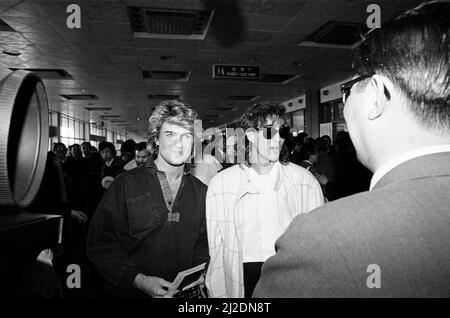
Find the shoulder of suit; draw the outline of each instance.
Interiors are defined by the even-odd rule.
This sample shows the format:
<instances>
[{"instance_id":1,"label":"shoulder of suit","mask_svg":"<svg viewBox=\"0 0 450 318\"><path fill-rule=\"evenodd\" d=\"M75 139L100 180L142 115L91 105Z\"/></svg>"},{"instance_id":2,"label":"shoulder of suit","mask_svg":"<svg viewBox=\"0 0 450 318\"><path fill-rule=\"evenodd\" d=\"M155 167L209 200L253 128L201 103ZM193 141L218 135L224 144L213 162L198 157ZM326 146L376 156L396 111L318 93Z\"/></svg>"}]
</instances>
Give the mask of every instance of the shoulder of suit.
<instances>
[{"instance_id":1,"label":"shoulder of suit","mask_svg":"<svg viewBox=\"0 0 450 318\"><path fill-rule=\"evenodd\" d=\"M319 223L327 224L327 227L339 227L354 226L361 219L364 223L369 218L380 215L379 210L382 209L384 214L386 202L382 201L383 194L376 193L365 191L327 203L313 210L309 213L302 215L300 215L296 221L302 223L308 218L308 220L315 221Z\"/></svg>"}]
</instances>

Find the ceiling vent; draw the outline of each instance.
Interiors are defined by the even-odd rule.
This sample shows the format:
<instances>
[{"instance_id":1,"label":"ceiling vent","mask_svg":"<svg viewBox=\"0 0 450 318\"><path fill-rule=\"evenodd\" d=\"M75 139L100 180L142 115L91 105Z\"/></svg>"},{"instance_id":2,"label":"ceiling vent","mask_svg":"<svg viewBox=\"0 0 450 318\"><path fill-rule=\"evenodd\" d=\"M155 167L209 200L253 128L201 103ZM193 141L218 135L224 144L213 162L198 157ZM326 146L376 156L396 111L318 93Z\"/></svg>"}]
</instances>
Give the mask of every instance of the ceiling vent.
<instances>
[{"instance_id":1,"label":"ceiling vent","mask_svg":"<svg viewBox=\"0 0 450 318\"><path fill-rule=\"evenodd\" d=\"M240 101L253 101L259 98L261 96L257 96L239 95L232 95L227 97L227 100Z\"/></svg>"},{"instance_id":2,"label":"ceiling vent","mask_svg":"<svg viewBox=\"0 0 450 318\"><path fill-rule=\"evenodd\" d=\"M300 77L300 75L279 74L278 74L262 74L261 78L262 79L256 83L267 83L282 84L286 84Z\"/></svg>"},{"instance_id":3,"label":"ceiling vent","mask_svg":"<svg viewBox=\"0 0 450 318\"><path fill-rule=\"evenodd\" d=\"M59 95L69 100L92 100L97 99L99 98L95 95L91 94L63 94Z\"/></svg>"},{"instance_id":4,"label":"ceiling vent","mask_svg":"<svg viewBox=\"0 0 450 318\"><path fill-rule=\"evenodd\" d=\"M19 70L19 69L36 73L43 79L57 79L61 80L62 79L73 79L73 77L66 71L62 69L48 69L28 68L10 68L10 70L14 71Z\"/></svg>"},{"instance_id":5,"label":"ceiling vent","mask_svg":"<svg viewBox=\"0 0 450 318\"><path fill-rule=\"evenodd\" d=\"M85 109L87 109L89 111L108 111L113 109L110 107L85 107Z\"/></svg>"},{"instance_id":6,"label":"ceiling vent","mask_svg":"<svg viewBox=\"0 0 450 318\"><path fill-rule=\"evenodd\" d=\"M139 38L179 39L203 40L207 33L214 11L208 11L184 9L154 8L128 6L127 8L129 20L133 33L134 37Z\"/></svg>"},{"instance_id":7,"label":"ceiling vent","mask_svg":"<svg viewBox=\"0 0 450 318\"><path fill-rule=\"evenodd\" d=\"M147 80L160 81L181 81L186 82L188 81L190 76L190 72L180 71L152 71L144 70L143 72L142 70L143 78Z\"/></svg>"},{"instance_id":8,"label":"ceiling vent","mask_svg":"<svg viewBox=\"0 0 450 318\"><path fill-rule=\"evenodd\" d=\"M11 26L7 24L4 20L0 19L0 32L16 32Z\"/></svg>"},{"instance_id":9,"label":"ceiling vent","mask_svg":"<svg viewBox=\"0 0 450 318\"><path fill-rule=\"evenodd\" d=\"M155 95L148 95L148 99L163 100L176 100L181 98L181 95L177 95L163 94L157 94Z\"/></svg>"},{"instance_id":10,"label":"ceiling vent","mask_svg":"<svg viewBox=\"0 0 450 318\"><path fill-rule=\"evenodd\" d=\"M127 121L123 120L110 120L111 123L124 123Z\"/></svg>"},{"instance_id":11,"label":"ceiling vent","mask_svg":"<svg viewBox=\"0 0 450 318\"><path fill-rule=\"evenodd\" d=\"M307 46L331 48L335 48L352 49L358 46L362 40L362 35L366 34L368 30L367 26L363 24L344 22L339 22L329 21L313 33L298 44L302 46Z\"/></svg>"}]
</instances>

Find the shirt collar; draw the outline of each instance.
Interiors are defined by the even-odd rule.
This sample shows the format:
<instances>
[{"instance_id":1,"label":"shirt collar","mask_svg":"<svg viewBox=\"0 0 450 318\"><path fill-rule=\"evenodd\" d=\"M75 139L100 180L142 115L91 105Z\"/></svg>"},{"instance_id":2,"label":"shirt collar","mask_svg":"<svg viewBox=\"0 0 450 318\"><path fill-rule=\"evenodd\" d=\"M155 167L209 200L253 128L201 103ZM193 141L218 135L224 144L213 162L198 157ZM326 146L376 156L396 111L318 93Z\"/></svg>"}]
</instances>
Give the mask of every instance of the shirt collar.
<instances>
[{"instance_id":1,"label":"shirt collar","mask_svg":"<svg viewBox=\"0 0 450 318\"><path fill-rule=\"evenodd\" d=\"M244 164L240 164L241 172L242 170L241 176L241 180L238 191L238 200L248 193L259 193L258 185L256 183L254 179L251 175L251 170L249 170L254 168L249 167ZM283 172L279 161L277 161L272 168L270 174L275 174L275 182L274 191L278 191L281 185L284 178L282 176Z\"/></svg>"},{"instance_id":2,"label":"shirt collar","mask_svg":"<svg viewBox=\"0 0 450 318\"><path fill-rule=\"evenodd\" d=\"M399 165L409 160L425 155L443 152L450 152L450 144L442 144L440 145L435 145L423 147L410 151L406 152L387 161L380 166L376 171L373 176L371 180L370 187L371 191L375 186L381 179L384 176L390 171Z\"/></svg>"},{"instance_id":3,"label":"shirt collar","mask_svg":"<svg viewBox=\"0 0 450 318\"><path fill-rule=\"evenodd\" d=\"M156 171L160 171L157 168L157 167L153 160L149 160L146 164L145 166L146 168L155 169ZM184 164L184 168L183 175L186 175L191 174L192 166L189 164Z\"/></svg>"},{"instance_id":4,"label":"shirt collar","mask_svg":"<svg viewBox=\"0 0 450 318\"><path fill-rule=\"evenodd\" d=\"M115 159L115 157L113 158L108 162L105 162L105 163L109 168Z\"/></svg>"}]
</instances>

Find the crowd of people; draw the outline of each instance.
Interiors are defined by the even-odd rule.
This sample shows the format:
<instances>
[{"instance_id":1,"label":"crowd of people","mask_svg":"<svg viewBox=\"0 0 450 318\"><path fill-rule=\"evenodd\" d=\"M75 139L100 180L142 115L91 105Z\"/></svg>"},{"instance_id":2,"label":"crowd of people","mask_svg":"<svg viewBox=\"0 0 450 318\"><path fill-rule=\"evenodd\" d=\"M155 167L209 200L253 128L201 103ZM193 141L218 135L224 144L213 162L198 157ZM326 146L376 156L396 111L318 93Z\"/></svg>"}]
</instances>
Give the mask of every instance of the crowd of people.
<instances>
[{"instance_id":1,"label":"crowd of people","mask_svg":"<svg viewBox=\"0 0 450 318\"><path fill-rule=\"evenodd\" d=\"M39 210L66 211L63 251L54 257L55 270L73 262L81 265L88 280L81 290L89 295L131 297L181 297L180 286L172 286L179 272L198 266L204 269L191 287L196 297L411 297L450 296L450 197L447 192L450 185L449 17L450 2L431 2L406 12L369 34L355 52L355 78L342 86L345 118L349 131L314 139L302 132L294 138L288 126L284 106L271 102L254 103L240 118L239 125L245 132L243 162L218 162L214 155L200 163L186 164L193 156L194 120L199 117L192 107L181 101L168 101L159 104L150 117L147 143L124 142L118 157L113 144L101 141L98 152L88 143L71 145L68 153L65 144L55 143L49 155L41 193L34 205ZM237 141L230 137L223 152L235 157ZM370 285L368 268L380 268L379 276Z\"/></svg>"},{"instance_id":2,"label":"crowd of people","mask_svg":"<svg viewBox=\"0 0 450 318\"><path fill-rule=\"evenodd\" d=\"M62 293L68 297L95 296L98 288L99 277L86 255L86 242L89 225L95 211L101 199L111 182L121 173L127 169L127 164L133 162L137 165L142 165L149 161L149 154L146 148L146 142L136 144L131 138L121 145L119 157L113 143L104 141L100 142L98 150L87 141L81 144L74 144L67 147L63 142L57 142L52 145L52 149L47 153L47 160L41 187L30 209L40 213L59 214L63 215L63 237L61 250L54 252L53 263L56 272L62 283L67 276L66 269L69 264L78 264L83 268L82 283L83 289L68 289L65 284L61 284Z\"/></svg>"}]
</instances>

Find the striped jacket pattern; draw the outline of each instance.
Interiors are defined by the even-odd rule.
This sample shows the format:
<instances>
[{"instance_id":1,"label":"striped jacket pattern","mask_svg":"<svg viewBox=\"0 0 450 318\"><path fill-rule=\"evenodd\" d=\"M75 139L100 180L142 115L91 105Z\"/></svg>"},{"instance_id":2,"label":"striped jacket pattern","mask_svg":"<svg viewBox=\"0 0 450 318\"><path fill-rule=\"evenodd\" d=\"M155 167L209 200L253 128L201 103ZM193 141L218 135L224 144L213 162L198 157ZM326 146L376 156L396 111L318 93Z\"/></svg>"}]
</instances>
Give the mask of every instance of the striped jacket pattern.
<instances>
[{"instance_id":1,"label":"striped jacket pattern","mask_svg":"<svg viewBox=\"0 0 450 318\"><path fill-rule=\"evenodd\" d=\"M209 249L211 259L206 276L206 285L211 297L244 298L242 241L244 221L242 199L247 195L258 192L256 185L252 184L249 174L249 167L241 164L233 166L218 173L210 182L207 193L206 206L206 214ZM309 171L293 163L283 164L277 162L274 168L278 170L274 191L277 193L277 202L280 220L286 229L290 223L297 215L308 212L322 205L324 201L320 185Z\"/></svg>"}]
</instances>

